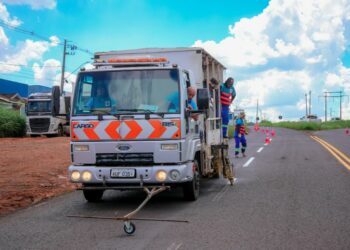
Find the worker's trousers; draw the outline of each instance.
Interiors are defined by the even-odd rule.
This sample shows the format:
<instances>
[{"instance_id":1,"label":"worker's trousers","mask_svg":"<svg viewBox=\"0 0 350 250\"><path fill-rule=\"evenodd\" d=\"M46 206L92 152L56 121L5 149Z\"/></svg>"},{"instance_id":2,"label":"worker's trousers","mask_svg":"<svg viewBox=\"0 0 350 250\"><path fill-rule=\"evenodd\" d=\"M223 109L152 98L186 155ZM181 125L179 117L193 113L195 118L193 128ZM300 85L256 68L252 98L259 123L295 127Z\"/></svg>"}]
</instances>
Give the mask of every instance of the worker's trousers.
<instances>
[{"instance_id":1,"label":"worker's trousers","mask_svg":"<svg viewBox=\"0 0 350 250\"><path fill-rule=\"evenodd\" d=\"M227 133L228 129L229 117L229 106L227 105L222 105L222 110L221 114L222 118L222 127L223 137L226 138L228 137Z\"/></svg>"},{"instance_id":2,"label":"worker's trousers","mask_svg":"<svg viewBox=\"0 0 350 250\"><path fill-rule=\"evenodd\" d=\"M244 154L246 150L247 146L247 142L245 136L246 135L235 135L235 155L238 155L240 150L240 144L242 144L242 146L241 150L242 154Z\"/></svg>"}]
</instances>

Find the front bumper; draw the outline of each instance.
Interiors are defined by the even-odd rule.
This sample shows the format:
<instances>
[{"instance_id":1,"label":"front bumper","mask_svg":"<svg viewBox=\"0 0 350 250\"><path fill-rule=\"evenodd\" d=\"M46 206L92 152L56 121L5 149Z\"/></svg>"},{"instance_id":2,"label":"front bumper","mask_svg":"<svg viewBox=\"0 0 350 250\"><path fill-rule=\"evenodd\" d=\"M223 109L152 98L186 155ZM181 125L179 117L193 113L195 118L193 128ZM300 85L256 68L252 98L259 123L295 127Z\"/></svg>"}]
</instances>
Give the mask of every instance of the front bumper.
<instances>
[{"instance_id":1,"label":"front bumper","mask_svg":"<svg viewBox=\"0 0 350 250\"><path fill-rule=\"evenodd\" d=\"M27 131L27 135L57 135L58 133L58 131L54 131L42 132L33 132Z\"/></svg>"},{"instance_id":2,"label":"front bumper","mask_svg":"<svg viewBox=\"0 0 350 250\"><path fill-rule=\"evenodd\" d=\"M94 186L105 186L106 188L116 186L123 185L134 185L132 186L141 185L161 185L163 184L168 185L188 182L193 180L193 164L194 163L190 162L179 165L166 165L144 166L111 167L95 166L81 166L73 165L69 166L68 172L71 182L76 183L81 183L85 185ZM111 178L111 170L114 169L136 169L136 178ZM77 181L73 181L71 178L71 173L74 171L79 171L81 174L85 171L89 171L92 175L91 180L87 182L81 179ZM167 174L166 180L160 183L156 178L156 173L161 170L164 170ZM176 169L179 173L179 177L175 180L170 177L170 172Z\"/></svg>"}]
</instances>

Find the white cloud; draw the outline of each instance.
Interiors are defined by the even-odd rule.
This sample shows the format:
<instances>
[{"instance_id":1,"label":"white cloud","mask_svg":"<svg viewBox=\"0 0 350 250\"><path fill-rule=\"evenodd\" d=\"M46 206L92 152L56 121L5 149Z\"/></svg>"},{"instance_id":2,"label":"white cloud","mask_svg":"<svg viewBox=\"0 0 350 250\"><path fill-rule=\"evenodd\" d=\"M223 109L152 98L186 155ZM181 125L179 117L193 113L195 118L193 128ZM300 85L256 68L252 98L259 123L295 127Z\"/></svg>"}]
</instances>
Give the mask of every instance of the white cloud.
<instances>
[{"instance_id":1,"label":"white cloud","mask_svg":"<svg viewBox=\"0 0 350 250\"><path fill-rule=\"evenodd\" d=\"M7 10L6 6L0 2L0 20L9 25L14 26L19 26L21 23L21 21L16 17L11 18L9 12Z\"/></svg>"},{"instance_id":2,"label":"white cloud","mask_svg":"<svg viewBox=\"0 0 350 250\"><path fill-rule=\"evenodd\" d=\"M58 37L56 36L52 36L49 38L51 42L50 45L50 46L55 47L59 45L60 41Z\"/></svg>"},{"instance_id":3,"label":"white cloud","mask_svg":"<svg viewBox=\"0 0 350 250\"><path fill-rule=\"evenodd\" d=\"M4 31L2 27L0 27L0 46L7 46L9 42L9 40Z\"/></svg>"},{"instance_id":4,"label":"white cloud","mask_svg":"<svg viewBox=\"0 0 350 250\"><path fill-rule=\"evenodd\" d=\"M52 86L54 82L55 83L57 84L56 76L60 70L61 63L57 60L53 59L49 59L44 62L42 68L38 63L34 63L32 67L34 74L34 78L36 83L47 86Z\"/></svg>"},{"instance_id":5,"label":"white cloud","mask_svg":"<svg viewBox=\"0 0 350 250\"><path fill-rule=\"evenodd\" d=\"M237 99L236 104L247 109L253 109L258 98L264 109L273 116L279 113L286 112L283 117L296 118L303 116L303 109L301 101L308 90L312 90L314 103L314 112L322 115L323 103L317 101L317 96L322 94L322 90L341 90L350 91L350 87L345 78L350 78L350 69L343 65L341 59L346 47L350 45L350 2L346 0L271 0L268 6L258 15L252 18L244 18L228 27L230 35L219 42L211 41L196 41L193 46L203 47L225 64L228 68L228 75L233 75L237 82Z\"/></svg>"},{"instance_id":6,"label":"white cloud","mask_svg":"<svg viewBox=\"0 0 350 250\"><path fill-rule=\"evenodd\" d=\"M33 63L32 69L34 73L35 81L35 83L42 85L48 86L50 87L54 85L60 85L61 83L61 65L60 61L53 59L49 59L44 62L42 66L41 66L37 63ZM65 72L65 77L64 90L68 92L72 92L73 85L75 82L76 78L76 74L72 74L71 72Z\"/></svg>"},{"instance_id":7,"label":"white cloud","mask_svg":"<svg viewBox=\"0 0 350 250\"><path fill-rule=\"evenodd\" d=\"M35 41L28 39L23 42L19 42L16 47L12 48L8 48L7 53L1 54L0 57L0 73L11 73L20 71L21 69L20 65L27 66L30 61L35 60L41 60L44 53L48 51L50 46L49 42L43 41Z\"/></svg>"},{"instance_id":8,"label":"white cloud","mask_svg":"<svg viewBox=\"0 0 350 250\"><path fill-rule=\"evenodd\" d=\"M43 9L47 8L48 9L54 9L56 6L56 0L2 0L5 4L14 5L27 5L31 6L31 8L36 10L39 9Z\"/></svg>"},{"instance_id":9,"label":"white cloud","mask_svg":"<svg viewBox=\"0 0 350 250\"><path fill-rule=\"evenodd\" d=\"M29 39L22 41L17 41L16 44L11 44L9 39L6 34L4 29L0 26L0 73L10 74L22 71L23 67L28 67L31 61L42 61L44 54L52 47L56 46L61 42L57 36L51 36L49 41L34 41ZM0 20L6 24L13 26L19 26L22 22L15 17L11 17L10 13L7 10L6 6L0 1ZM11 4L21 4L33 2L33 6L37 7L47 5L45 6L50 6L49 2L53 1L5 1L6 3ZM30 77L27 72L25 72L26 76L24 77ZM39 73L38 72L34 72L34 75Z\"/></svg>"}]
</instances>

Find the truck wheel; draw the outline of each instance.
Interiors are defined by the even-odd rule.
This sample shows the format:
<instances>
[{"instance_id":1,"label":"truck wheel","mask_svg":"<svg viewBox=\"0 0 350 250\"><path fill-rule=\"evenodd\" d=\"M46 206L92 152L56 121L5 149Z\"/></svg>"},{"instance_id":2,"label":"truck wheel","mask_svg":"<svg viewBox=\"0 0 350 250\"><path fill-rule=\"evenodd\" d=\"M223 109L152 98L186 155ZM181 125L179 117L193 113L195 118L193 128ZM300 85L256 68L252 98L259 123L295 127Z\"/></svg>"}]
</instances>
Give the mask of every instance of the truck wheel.
<instances>
[{"instance_id":1,"label":"truck wheel","mask_svg":"<svg viewBox=\"0 0 350 250\"><path fill-rule=\"evenodd\" d=\"M83 190L83 193L85 198L88 202L92 202L92 203L101 201L104 191L105 190Z\"/></svg>"},{"instance_id":2,"label":"truck wheel","mask_svg":"<svg viewBox=\"0 0 350 250\"><path fill-rule=\"evenodd\" d=\"M195 201L199 197L200 181L200 176L198 166L198 162L195 160L193 163L194 172L193 175L193 179L191 182L185 183L183 187L183 191L184 199L188 201Z\"/></svg>"},{"instance_id":3,"label":"truck wheel","mask_svg":"<svg viewBox=\"0 0 350 250\"><path fill-rule=\"evenodd\" d=\"M63 126L62 125L59 125L58 130L58 136L62 137L63 135L64 137L64 133Z\"/></svg>"}]
</instances>

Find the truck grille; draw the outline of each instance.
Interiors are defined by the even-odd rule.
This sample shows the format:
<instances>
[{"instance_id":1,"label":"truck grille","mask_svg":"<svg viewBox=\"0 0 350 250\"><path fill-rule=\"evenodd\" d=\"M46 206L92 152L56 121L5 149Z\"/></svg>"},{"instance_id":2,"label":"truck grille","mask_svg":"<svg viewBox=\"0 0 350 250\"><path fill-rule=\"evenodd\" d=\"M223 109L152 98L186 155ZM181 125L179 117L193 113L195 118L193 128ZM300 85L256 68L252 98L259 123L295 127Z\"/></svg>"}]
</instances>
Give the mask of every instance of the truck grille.
<instances>
[{"instance_id":1,"label":"truck grille","mask_svg":"<svg viewBox=\"0 0 350 250\"><path fill-rule=\"evenodd\" d=\"M101 166L128 166L133 165L131 166L140 165L150 165L154 164L154 162L153 153L100 153L96 154L96 165Z\"/></svg>"},{"instance_id":2,"label":"truck grille","mask_svg":"<svg viewBox=\"0 0 350 250\"><path fill-rule=\"evenodd\" d=\"M48 132L50 124L50 118L32 118L28 120L30 121L29 122L30 128L32 132Z\"/></svg>"}]
</instances>

